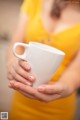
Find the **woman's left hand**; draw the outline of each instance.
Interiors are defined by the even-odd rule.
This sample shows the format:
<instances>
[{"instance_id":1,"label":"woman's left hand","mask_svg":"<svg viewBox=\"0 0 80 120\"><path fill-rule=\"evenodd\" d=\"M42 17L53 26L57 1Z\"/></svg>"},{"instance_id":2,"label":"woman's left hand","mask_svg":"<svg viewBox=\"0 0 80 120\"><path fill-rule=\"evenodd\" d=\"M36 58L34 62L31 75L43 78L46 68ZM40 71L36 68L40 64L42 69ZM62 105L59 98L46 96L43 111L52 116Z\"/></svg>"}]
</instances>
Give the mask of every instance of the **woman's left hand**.
<instances>
[{"instance_id":1,"label":"woman's left hand","mask_svg":"<svg viewBox=\"0 0 80 120\"><path fill-rule=\"evenodd\" d=\"M30 86L25 85L22 83L14 81L11 81L9 87L12 88L16 90L27 97L33 99L38 100L44 102L50 102L57 99L63 98L69 96L73 91L71 86L66 83L61 81L55 82L48 84L43 85L37 88L34 88Z\"/></svg>"}]
</instances>

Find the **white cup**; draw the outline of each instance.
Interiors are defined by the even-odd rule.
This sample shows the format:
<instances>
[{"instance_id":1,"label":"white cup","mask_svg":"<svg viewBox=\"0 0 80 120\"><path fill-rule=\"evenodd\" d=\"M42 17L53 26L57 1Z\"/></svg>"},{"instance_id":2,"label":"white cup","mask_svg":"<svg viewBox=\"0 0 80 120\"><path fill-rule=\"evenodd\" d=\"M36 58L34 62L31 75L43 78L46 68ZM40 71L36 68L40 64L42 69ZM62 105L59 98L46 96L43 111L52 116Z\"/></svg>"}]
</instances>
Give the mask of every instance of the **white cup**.
<instances>
[{"instance_id":1,"label":"white cup","mask_svg":"<svg viewBox=\"0 0 80 120\"><path fill-rule=\"evenodd\" d=\"M51 81L51 79L61 64L63 59L65 55L65 53L53 47L51 47L47 45L35 42L31 42L28 44L26 44L18 42L19 43L15 43L13 48L13 52L14 54L17 58L25 60L29 62L31 66L32 72L35 76L36 77L36 81L33 86L36 87L37 87L48 82L50 79ZM21 55L17 54L16 51L17 47L21 47L20 46L24 47L25 49L24 53Z\"/></svg>"}]
</instances>

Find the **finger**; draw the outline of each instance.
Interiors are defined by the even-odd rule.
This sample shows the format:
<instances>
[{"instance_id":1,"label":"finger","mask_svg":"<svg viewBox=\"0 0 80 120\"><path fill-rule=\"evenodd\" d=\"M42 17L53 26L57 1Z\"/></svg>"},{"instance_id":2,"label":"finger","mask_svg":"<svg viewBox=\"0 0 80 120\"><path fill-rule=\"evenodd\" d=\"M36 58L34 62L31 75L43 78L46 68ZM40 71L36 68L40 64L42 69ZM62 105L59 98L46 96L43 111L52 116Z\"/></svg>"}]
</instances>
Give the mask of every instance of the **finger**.
<instances>
[{"instance_id":1,"label":"finger","mask_svg":"<svg viewBox=\"0 0 80 120\"><path fill-rule=\"evenodd\" d=\"M7 79L9 80L13 80L13 76L9 73L8 72Z\"/></svg>"},{"instance_id":2,"label":"finger","mask_svg":"<svg viewBox=\"0 0 80 120\"><path fill-rule=\"evenodd\" d=\"M36 89L23 84L18 82L10 81L11 88L12 87L16 89L20 90L30 95L37 97L37 93L36 95L37 91ZM39 94L41 94L40 92Z\"/></svg>"},{"instance_id":3,"label":"finger","mask_svg":"<svg viewBox=\"0 0 80 120\"><path fill-rule=\"evenodd\" d=\"M31 87L32 83L28 81L28 80L16 73L14 69L11 70L11 71L13 75L13 79L16 81L23 83L27 85L30 85Z\"/></svg>"},{"instance_id":4,"label":"finger","mask_svg":"<svg viewBox=\"0 0 80 120\"><path fill-rule=\"evenodd\" d=\"M42 102L46 102L47 103L60 98L61 96L56 94L55 95L46 95L46 94L42 94L42 93L36 92L36 90L35 91L34 90L30 90L34 88L29 87L28 86L26 87L27 89L25 89L25 87L22 87L22 86L24 86L24 85L19 86L22 83L18 84L18 83L16 84L17 86L16 88L14 82L10 83L13 84L12 86L13 86L12 88L22 93L22 94L32 99L38 100ZM26 91L24 92L24 91ZM21 87L22 87L22 88ZM20 88L21 88L21 89ZM23 88L23 89L22 88ZM21 90L22 89L22 90ZM34 92L33 92L34 91Z\"/></svg>"},{"instance_id":5,"label":"finger","mask_svg":"<svg viewBox=\"0 0 80 120\"><path fill-rule=\"evenodd\" d=\"M36 95L34 95L36 91L34 91L32 87L29 87L25 85L18 82L14 82L14 80L10 82L9 87L21 92L21 91L26 94L24 94L24 95L28 97L33 98L36 100L38 98L34 96ZM27 96L27 95L28 95L29 96Z\"/></svg>"},{"instance_id":6,"label":"finger","mask_svg":"<svg viewBox=\"0 0 80 120\"><path fill-rule=\"evenodd\" d=\"M19 64L24 70L29 71L31 70L31 68L30 64L26 61L20 59L19 62Z\"/></svg>"},{"instance_id":7,"label":"finger","mask_svg":"<svg viewBox=\"0 0 80 120\"><path fill-rule=\"evenodd\" d=\"M20 90L16 90L25 96L31 99L37 100L36 99L36 98L31 95L29 95L29 94L24 92Z\"/></svg>"},{"instance_id":8,"label":"finger","mask_svg":"<svg viewBox=\"0 0 80 120\"><path fill-rule=\"evenodd\" d=\"M27 86L23 84L16 82L13 81L11 84L12 84L13 88L20 90L34 97L38 100L43 102L47 102L51 100L50 96L51 98L51 96L44 94L41 93L37 91L38 90L29 86Z\"/></svg>"},{"instance_id":9,"label":"finger","mask_svg":"<svg viewBox=\"0 0 80 120\"><path fill-rule=\"evenodd\" d=\"M19 65L17 66L13 66L13 68L17 74L18 74L24 78L30 81L30 82L34 82L35 81L35 77L30 73L26 71L20 66Z\"/></svg>"},{"instance_id":10,"label":"finger","mask_svg":"<svg viewBox=\"0 0 80 120\"><path fill-rule=\"evenodd\" d=\"M15 81L13 78L12 82L11 80L8 86L10 88L14 87L13 86L13 81ZM16 89L16 88L15 87L15 89Z\"/></svg>"},{"instance_id":11,"label":"finger","mask_svg":"<svg viewBox=\"0 0 80 120\"><path fill-rule=\"evenodd\" d=\"M58 82L54 84L49 85L51 84L40 86L38 89L39 91L43 93L50 94L60 94L63 90L63 86L59 83Z\"/></svg>"},{"instance_id":12,"label":"finger","mask_svg":"<svg viewBox=\"0 0 80 120\"><path fill-rule=\"evenodd\" d=\"M40 95L36 97L22 91L14 88L15 87L9 87L12 88L15 90L16 90L25 96L31 99L35 100L39 100L39 101L47 103L61 98L61 96L57 94L53 95L47 95L49 96L42 95L44 96Z\"/></svg>"},{"instance_id":13,"label":"finger","mask_svg":"<svg viewBox=\"0 0 80 120\"><path fill-rule=\"evenodd\" d=\"M49 102L57 100L61 98L61 95L59 94L54 94L49 96L49 100L46 102Z\"/></svg>"},{"instance_id":14,"label":"finger","mask_svg":"<svg viewBox=\"0 0 80 120\"><path fill-rule=\"evenodd\" d=\"M16 89L20 90L29 94L33 95L34 91L35 93L35 88L29 87L28 86L23 84L19 82L14 81L16 82L12 81L10 81L10 83L12 86L13 87Z\"/></svg>"},{"instance_id":15,"label":"finger","mask_svg":"<svg viewBox=\"0 0 80 120\"><path fill-rule=\"evenodd\" d=\"M9 84L8 86L13 89L16 90L25 96L29 98L37 100L36 99L36 98L22 91L18 89L14 88L12 84Z\"/></svg>"}]
</instances>

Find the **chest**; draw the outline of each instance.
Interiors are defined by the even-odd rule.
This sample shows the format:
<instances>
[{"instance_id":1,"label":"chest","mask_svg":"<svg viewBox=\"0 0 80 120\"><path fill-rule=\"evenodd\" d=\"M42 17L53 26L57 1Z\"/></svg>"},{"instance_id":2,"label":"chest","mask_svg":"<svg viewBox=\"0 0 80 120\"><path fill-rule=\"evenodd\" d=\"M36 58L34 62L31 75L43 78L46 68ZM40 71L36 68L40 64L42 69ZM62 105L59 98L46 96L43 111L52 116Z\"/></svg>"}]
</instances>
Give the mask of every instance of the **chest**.
<instances>
[{"instance_id":1,"label":"chest","mask_svg":"<svg viewBox=\"0 0 80 120\"><path fill-rule=\"evenodd\" d=\"M54 24L52 26L52 23L48 23L49 21L50 20L43 18L45 19L42 19L40 13L38 12L29 22L29 23L26 29L26 33L25 38L26 38L26 42L32 41L39 42L50 45L51 46L55 47L62 50L69 56L75 55L73 54L77 52L76 51L80 48L80 23L79 25L75 25L77 24L76 22L74 25L66 23L67 22L63 23L62 22L62 21L59 22L56 26L56 28Z\"/></svg>"},{"instance_id":2,"label":"chest","mask_svg":"<svg viewBox=\"0 0 80 120\"><path fill-rule=\"evenodd\" d=\"M49 33L49 31L47 31L43 24L42 25L41 18L38 16L37 16L32 20L30 21L27 28L26 29L26 36L28 41L35 41L40 42L51 45L60 46L61 46L61 49L64 44L64 48L66 45L66 47L70 45L71 48L71 44L73 47L73 43L75 46L76 44L74 44L80 42L77 40L80 39L80 27L76 26L75 26L71 28L69 28L70 26L65 25L67 24L63 25L60 24L56 29L58 32L57 34L56 32L53 34Z\"/></svg>"}]
</instances>

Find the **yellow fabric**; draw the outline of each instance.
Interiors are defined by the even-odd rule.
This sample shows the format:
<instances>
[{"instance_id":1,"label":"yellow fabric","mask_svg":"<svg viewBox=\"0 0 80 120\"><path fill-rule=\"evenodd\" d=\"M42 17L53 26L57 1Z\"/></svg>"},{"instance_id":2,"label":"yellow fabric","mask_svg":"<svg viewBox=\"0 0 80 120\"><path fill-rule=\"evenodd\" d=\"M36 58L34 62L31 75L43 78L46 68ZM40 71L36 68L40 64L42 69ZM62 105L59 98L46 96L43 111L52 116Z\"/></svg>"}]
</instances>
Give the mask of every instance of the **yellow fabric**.
<instances>
[{"instance_id":1,"label":"yellow fabric","mask_svg":"<svg viewBox=\"0 0 80 120\"><path fill-rule=\"evenodd\" d=\"M26 39L25 43L28 43L29 41L44 42L44 43L62 50L66 53L66 56L62 64L53 78L52 81L56 81L59 80L60 77L64 71L68 66L74 57L76 53L80 47L80 24L77 25L64 31L59 33L55 35L49 35L44 28L42 24L42 22L40 18L41 4L41 0L25 0L23 4L21 9L24 13L29 15L30 16L30 20L27 28L26 31L25 37ZM49 103L45 103L37 101L32 100L24 96L17 92L16 91L13 102L12 107L11 117L10 120L42 120L73 120L75 109L76 102L75 97L75 95L72 95L66 98L55 101ZM48 40L49 38L51 41L50 43Z\"/></svg>"}]
</instances>

